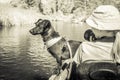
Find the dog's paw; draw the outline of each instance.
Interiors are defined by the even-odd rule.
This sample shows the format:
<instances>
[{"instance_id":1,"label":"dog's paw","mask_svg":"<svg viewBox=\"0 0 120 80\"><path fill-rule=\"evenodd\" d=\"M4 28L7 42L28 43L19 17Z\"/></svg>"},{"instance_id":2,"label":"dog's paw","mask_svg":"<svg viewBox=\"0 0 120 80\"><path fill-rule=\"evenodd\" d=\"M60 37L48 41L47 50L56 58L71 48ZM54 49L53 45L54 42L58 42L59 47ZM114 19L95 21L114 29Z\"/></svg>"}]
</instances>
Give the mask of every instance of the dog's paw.
<instances>
[{"instance_id":1,"label":"dog's paw","mask_svg":"<svg viewBox=\"0 0 120 80\"><path fill-rule=\"evenodd\" d=\"M60 73L60 69L57 67L56 67L52 70L52 74L59 74Z\"/></svg>"}]
</instances>

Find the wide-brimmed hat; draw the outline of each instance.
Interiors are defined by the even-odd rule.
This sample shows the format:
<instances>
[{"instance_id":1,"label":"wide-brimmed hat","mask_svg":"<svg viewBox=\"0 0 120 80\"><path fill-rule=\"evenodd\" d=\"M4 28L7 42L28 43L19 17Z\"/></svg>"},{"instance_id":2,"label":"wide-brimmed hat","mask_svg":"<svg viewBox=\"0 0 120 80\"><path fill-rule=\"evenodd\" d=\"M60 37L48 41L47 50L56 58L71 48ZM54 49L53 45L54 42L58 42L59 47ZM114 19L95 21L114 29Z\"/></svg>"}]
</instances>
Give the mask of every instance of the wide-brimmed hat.
<instances>
[{"instance_id":1,"label":"wide-brimmed hat","mask_svg":"<svg viewBox=\"0 0 120 80\"><path fill-rule=\"evenodd\" d=\"M120 30L120 14L117 8L111 5L102 5L98 7L93 11L91 16L86 19L86 23L90 26L97 29L102 30Z\"/></svg>"}]
</instances>

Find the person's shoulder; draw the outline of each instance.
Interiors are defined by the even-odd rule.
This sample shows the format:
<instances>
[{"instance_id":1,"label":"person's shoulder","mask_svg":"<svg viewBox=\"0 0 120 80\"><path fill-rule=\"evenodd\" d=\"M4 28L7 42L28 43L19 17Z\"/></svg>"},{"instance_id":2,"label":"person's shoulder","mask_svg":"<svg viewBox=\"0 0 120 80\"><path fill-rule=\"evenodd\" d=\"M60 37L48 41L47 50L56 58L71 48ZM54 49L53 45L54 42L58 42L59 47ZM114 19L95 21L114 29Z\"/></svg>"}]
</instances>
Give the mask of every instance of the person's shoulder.
<instances>
[{"instance_id":1,"label":"person's shoulder","mask_svg":"<svg viewBox=\"0 0 120 80\"><path fill-rule=\"evenodd\" d=\"M85 46L83 47L87 46L86 47L91 45L95 45L96 42L91 42L85 41L87 42L82 42L81 47Z\"/></svg>"},{"instance_id":2,"label":"person's shoulder","mask_svg":"<svg viewBox=\"0 0 120 80\"><path fill-rule=\"evenodd\" d=\"M112 42L98 42L100 41L96 42L89 42L85 41L87 42L82 42L81 46L86 46L90 45L88 46L92 45L91 46L104 45L112 45L114 43Z\"/></svg>"},{"instance_id":3,"label":"person's shoulder","mask_svg":"<svg viewBox=\"0 0 120 80\"><path fill-rule=\"evenodd\" d=\"M96 42L92 42L86 41L84 43L83 41L81 45L93 44L97 43Z\"/></svg>"}]
</instances>

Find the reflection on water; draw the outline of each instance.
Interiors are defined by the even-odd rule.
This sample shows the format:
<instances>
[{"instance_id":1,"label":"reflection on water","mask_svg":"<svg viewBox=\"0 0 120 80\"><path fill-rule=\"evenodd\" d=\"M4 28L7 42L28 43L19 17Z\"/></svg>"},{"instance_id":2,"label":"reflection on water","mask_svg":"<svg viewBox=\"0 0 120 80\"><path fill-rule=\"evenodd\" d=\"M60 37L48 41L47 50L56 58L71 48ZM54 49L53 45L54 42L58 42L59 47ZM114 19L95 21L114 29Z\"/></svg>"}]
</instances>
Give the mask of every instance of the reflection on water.
<instances>
[{"instance_id":1,"label":"reflection on water","mask_svg":"<svg viewBox=\"0 0 120 80\"><path fill-rule=\"evenodd\" d=\"M84 25L79 24L69 23L70 22L66 23L68 22L64 23L59 21L60 22L55 23L57 22L53 22L54 25L52 26L55 27L56 32L57 31L63 36L68 37L66 38L79 41L83 41L84 40L83 36L84 32L88 27L83 24ZM82 28L82 26L83 26L83 27Z\"/></svg>"},{"instance_id":2,"label":"reflection on water","mask_svg":"<svg viewBox=\"0 0 120 80\"><path fill-rule=\"evenodd\" d=\"M44 46L42 39L40 35L34 36L29 33L29 29L30 31L31 27L22 26L20 27L15 26L17 27L5 27L0 30L0 80L47 80L47 79L51 74L53 68L56 64L55 59L49 54ZM77 25L75 24L66 23L58 22L53 22L53 25L58 32L63 36L65 36L69 38L69 39L82 40L83 30L84 30L78 23Z\"/></svg>"}]
</instances>

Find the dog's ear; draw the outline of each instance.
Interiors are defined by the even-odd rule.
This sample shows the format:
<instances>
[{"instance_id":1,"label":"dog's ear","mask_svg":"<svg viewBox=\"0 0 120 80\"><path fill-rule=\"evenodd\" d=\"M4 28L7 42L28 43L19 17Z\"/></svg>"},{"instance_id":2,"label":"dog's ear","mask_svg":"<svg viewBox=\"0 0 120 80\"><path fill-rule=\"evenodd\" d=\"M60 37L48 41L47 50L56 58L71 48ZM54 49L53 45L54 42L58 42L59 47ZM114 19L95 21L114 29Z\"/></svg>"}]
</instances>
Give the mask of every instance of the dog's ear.
<instances>
[{"instance_id":1,"label":"dog's ear","mask_svg":"<svg viewBox=\"0 0 120 80\"><path fill-rule=\"evenodd\" d=\"M36 21L35 24L35 25L39 25L40 22L42 22L42 19L38 19L37 23Z\"/></svg>"},{"instance_id":2,"label":"dog's ear","mask_svg":"<svg viewBox=\"0 0 120 80\"><path fill-rule=\"evenodd\" d=\"M51 26L51 22L48 20L46 20L45 28L46 26L46 28L50 28Z\"/></svg>"},{"instance_id":3,"label":"dog's ear","mask_svg":"<svg viewBox=\"0 0 120 80\"><path fill-rule=\"evenodd\" d=\"M51 22L48 20L44 20L43 22L45 27L44 28L44 32L46 32L50 29L51 25Z\"/></svg>"}]
</instances>

